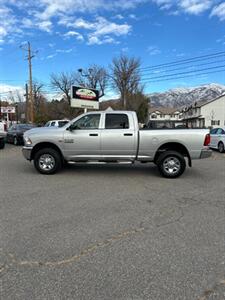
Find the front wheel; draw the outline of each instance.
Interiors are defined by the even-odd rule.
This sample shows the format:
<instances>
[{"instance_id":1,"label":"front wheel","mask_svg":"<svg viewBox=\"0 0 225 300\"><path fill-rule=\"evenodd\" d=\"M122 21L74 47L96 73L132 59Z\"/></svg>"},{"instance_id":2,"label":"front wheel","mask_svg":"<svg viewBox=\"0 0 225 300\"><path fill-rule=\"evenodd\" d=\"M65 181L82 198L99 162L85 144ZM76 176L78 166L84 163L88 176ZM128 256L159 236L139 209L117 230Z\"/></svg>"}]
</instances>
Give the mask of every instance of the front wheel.
<instances>
[{"instance_id":1,"label":"front wheel","mask_svg":"<svg viewBox=\"0 0 225 300\"><path fill-rule=\"evenodd\" d=\"M40 150L35 154L34 159L34 165L36 169L39 173L48 175L53 174L60 170L62 166L62 160L60 155L59 152L54 149L50 148L45 148Z\"/></svg>"},{"instance_id":2,"label":"front wheel","mask_svg":"<svg viewBox=\"0 0 225 300\"><path fill-rule=\"evenodd\" d=\"M157 165L160 173L163 177L170 178L176 178L182 175L186 168L186 163L185 159L183 155L175 151L166 151L160 155L157 161Z\"/></svg>"},{"instance_id":3,"label":"front wheel","mask_svg":"<svg viewBox=\"0 0 225 300\"><path fill-rule=\"evenodd\" d=\"M220 153L223 153L225 149L224 146L223 142L220 142L218 145L218 149Z\"/></svg>"}]
</instances>

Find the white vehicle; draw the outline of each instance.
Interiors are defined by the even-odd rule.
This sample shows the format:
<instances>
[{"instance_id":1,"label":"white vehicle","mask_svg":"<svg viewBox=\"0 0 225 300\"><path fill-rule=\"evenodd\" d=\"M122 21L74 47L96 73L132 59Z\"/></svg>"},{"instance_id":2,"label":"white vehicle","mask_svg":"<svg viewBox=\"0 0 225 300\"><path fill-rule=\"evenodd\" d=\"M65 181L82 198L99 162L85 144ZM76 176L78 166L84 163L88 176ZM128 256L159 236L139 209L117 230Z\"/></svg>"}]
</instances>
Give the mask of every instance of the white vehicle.
<instances>
[{"instance_id":1,"label":"white vehicle","mask_svg":"<svg viewBox=\"0 0 225 300\"><path fill-rule=\"evenodd\" d=\"M3 149L5 145L6 129L6 123L4 121L0 121L0 149Z\"/></svg>"},{"instance_id":2,"label":"white vehicle","mask_svg":"<svg viewBox=\"0 0 225 300\"><path fill-rule=\"evenodd\" d=\"M211 140L210 144L210 148L216 149L219 150L220 153L223 153L225 150L225 127L224 129L220 128L214 128L216 129L212 129L210 133Z\"/></svg>"},{"instance_id":3,"label":"white vehicle","mask_svg":"<svg viewBox=\"0 0 225 300\"><path fill-rule=\"evenodd\" d=\"M44 126L45 127L59 127L59 128L64 126L65 125L70 121L66 119L62 120L52 120L47 122Z\"/></svg>"}]
</instances>

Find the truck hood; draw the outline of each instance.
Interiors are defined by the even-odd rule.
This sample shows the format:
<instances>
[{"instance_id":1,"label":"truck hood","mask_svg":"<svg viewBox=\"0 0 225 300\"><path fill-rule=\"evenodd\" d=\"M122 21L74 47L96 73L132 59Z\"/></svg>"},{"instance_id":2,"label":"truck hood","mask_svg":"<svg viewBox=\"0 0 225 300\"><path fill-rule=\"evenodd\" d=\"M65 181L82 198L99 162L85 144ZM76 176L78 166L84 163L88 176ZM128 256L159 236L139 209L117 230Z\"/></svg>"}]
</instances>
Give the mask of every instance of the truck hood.
<instances>
[{"instance_id":1,"label":"truck hood","mask_svg":"<svg viewBox=\"0 0 225 300\"><path fill-rule=\"evenodd\" d=\"M24 133L24 136L28 136L29 137L35 135L48 135L48 133L51 137L52 134L59 133L65 131L65 128L63 127L60 128L56 127L36 127L38 128L34 128L29 130Z\"/></svg>"}]
</instances>

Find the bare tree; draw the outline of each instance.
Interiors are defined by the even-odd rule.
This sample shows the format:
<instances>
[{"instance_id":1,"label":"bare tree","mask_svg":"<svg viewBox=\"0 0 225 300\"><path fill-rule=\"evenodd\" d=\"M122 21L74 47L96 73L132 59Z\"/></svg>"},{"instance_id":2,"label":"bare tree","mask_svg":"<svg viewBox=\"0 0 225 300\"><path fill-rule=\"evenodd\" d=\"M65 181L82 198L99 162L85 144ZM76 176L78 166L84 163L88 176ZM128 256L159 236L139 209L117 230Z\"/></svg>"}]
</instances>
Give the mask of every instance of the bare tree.
<instances>
[{"instance_id":1,"label":"bare tree","mask_svg":"<svg viewBox=\"0 0 225 300\"><path fill-rule=\"evenodd\" d=\"M108 75L106 69L102 67L95 64L89 66L88 69L83 70L81 69L77 72L76 77L76 83L81 86L85 86L91 88L96 89L100 91L99 98L103 97L105 95L105 91L108 79Z\"/></svg>"},{"instance_id":2,"label":"bare tree","mask_svg":"<svg viewBox=\"0 0 225 300\"><path fill-rule=\"evenodd\" d=\"M125 55L121 55L120 57L116 58L113 59L111 67L112 75L112 79L114 88L120 93L121 99L123 103L124 108L126 109L127 105L127 98L128 94L133 94L138 92L141 88L140 80L141 80L139 69L140 67L140 60L136 58L133 57L129 58L129 57Z\"/></svg>"},{"instance_id":3,"label":"bare tree","mask_svg":"<svg viewBox=\"0 0 225 300\"><path fill-rule=\"evenodd\" d=\"M35 113L38 114L40 113L41 106L43 102L44 97L43 94L43 88L44 84L36 82L34 82L33 87L33 91L34 107Z\"/></svg>"},{"instance_id":4,"label":"bare tree","mask_svg":"<svg viewBox=\"0 0 225 300\"><path fill-rule=\"evenodd\" d=\"M62 73L58 74L52 73L50 77L51 77L51 83L52 87L62 92L63 92L64 95L69 105L71 100L70 93L71 86L75 84L76 80L75 79L76 76L72 73L60 72Z\"/></svg>"}]
</instances>

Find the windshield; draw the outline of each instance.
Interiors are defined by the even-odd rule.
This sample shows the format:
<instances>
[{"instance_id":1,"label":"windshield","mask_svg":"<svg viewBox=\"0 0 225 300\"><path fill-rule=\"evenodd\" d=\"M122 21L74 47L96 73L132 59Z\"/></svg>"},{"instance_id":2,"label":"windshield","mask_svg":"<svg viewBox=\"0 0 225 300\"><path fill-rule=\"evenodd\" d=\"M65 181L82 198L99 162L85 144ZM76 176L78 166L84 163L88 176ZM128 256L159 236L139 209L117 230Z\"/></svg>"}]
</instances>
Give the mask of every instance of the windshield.
<instances>
[{"instance_id":1,"label":"windshield","mask_svg":"<svg viewBox=\"0 0 225 300\"><path fill-rule=\"evenodd\" d=\"M33 124L20 124L16 127L18 127L18 129L23 130L28 130L35 127Z\"/></svg>"}]
</instances>

